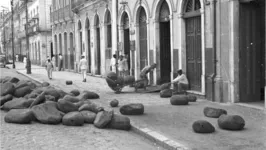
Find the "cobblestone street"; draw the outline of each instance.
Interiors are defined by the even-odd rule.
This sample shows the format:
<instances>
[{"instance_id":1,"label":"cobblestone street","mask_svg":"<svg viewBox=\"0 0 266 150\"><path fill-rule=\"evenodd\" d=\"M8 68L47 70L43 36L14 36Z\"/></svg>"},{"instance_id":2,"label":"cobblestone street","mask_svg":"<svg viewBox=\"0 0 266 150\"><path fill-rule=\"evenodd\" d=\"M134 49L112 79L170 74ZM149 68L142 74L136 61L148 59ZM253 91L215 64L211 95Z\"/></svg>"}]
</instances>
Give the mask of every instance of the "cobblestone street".
<instances>
[{"instance_id":1,"label":"cobblestone street","mask_svg":"<svg viewBox=\"0 0 266 150\"><path fill-rule=\"evenodd\" d=\"M10 124L5 123L4 120L5 112L1 111L0 113L1 117L1 135L0 133L1 149L4 150L18 150L22 149L27 150L42 150L40 149L49 150L90 150L118 150L125 149L134 150L147 149L154 150L156 149L161 150L162 148L158 147L153 143L146 139L132 132L106 129L98 129L93 126L87 124L81 127L72 127L60 125L46 125L34 122L34 123L28 125ZM15 70L1 68L1 76L15 76L21 79L28 79L23 76L16 73Z\"/></svg>"}]
</instances>

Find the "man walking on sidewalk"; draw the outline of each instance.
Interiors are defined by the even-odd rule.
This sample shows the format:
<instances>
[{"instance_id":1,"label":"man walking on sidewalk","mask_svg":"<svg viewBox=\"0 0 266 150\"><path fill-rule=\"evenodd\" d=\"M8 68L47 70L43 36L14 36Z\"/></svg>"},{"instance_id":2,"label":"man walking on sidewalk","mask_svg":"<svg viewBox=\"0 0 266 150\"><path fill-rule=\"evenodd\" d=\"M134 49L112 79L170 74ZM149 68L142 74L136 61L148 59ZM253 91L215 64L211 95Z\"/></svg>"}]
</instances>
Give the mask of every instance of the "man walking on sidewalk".
<instances>
[{"instance_id":1,"label":"man walking on sidewalk","mask_svg":"<svg viewBox=\"0 0 266 150\"><path fill-rule=\"evenodd\" d=\"M46 66L47 74L49 79L53 79L52 78L53 64L52 64L50 59L48 59L47 62Z\"/></svg>"},{"instance_id":2,"label":"man walking on sidewalk","mask_svg":"<svg viewBox=\"0 0 266 150\"><path fill-rule=\"evenodd\" d=\"M81 59L79 65L79 66L81 70L81 74L83 75L83 82L86 82L86 78L87 64L87 59L86 61L84 54L82 57L81 55Z\"/></svg>"}]
</instances>

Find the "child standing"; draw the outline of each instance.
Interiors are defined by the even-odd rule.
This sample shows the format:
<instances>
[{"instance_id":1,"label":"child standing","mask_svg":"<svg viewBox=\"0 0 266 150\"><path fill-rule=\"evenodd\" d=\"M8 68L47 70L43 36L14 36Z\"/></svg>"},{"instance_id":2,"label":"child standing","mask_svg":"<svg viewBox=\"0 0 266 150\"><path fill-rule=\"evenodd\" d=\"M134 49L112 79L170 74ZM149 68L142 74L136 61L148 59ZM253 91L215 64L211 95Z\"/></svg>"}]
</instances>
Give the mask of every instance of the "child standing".
<instances>
[{"instance_id":1,"label":"child standing","mask_svg":"<svg viewBox=\"0 0 266 150\"><path fill-rule=\"evenodd\" d=\"M49 79L53 79L52 78L53 64L52 64L50 59L47 60L46 68L48 76Z\"/></svg>"}]
</instances>

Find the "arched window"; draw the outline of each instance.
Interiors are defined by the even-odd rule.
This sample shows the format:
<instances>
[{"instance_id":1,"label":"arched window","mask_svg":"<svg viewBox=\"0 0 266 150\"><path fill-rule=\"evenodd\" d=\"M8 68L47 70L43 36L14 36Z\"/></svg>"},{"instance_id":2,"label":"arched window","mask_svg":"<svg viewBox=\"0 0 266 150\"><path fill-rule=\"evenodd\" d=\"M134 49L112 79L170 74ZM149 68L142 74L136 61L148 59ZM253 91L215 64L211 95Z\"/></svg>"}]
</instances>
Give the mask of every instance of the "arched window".
<instances>
[{"instance_id":1,"label":"arched window","mask_svg":"<svg viewBox=\"0 0 266 150\"><path fill-rule=\"evenodd\" d=\"M185 4L184 11L183 9L185 17L187 16L188 17L196 16L200 15L200 9L201 7L200 0L188 0Z\"/></svg>"}]
</instances>

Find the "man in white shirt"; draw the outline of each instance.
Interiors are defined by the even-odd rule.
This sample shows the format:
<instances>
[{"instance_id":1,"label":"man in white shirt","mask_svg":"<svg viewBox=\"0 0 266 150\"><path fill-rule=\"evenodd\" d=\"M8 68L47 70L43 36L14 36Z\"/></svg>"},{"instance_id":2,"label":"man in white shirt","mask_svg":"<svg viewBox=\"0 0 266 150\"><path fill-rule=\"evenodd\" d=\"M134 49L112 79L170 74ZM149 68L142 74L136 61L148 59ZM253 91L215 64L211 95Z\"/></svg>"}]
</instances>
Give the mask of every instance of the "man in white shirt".
<instances>
[{"instance_id":1,"label":"man in white shirt","mask_svg":"<svg viewBox=\"0 0 266 150\"><path fill-rule=\"evenodd\" d=\"M177 93L185 92L188 88L188 80L185 74L184 75L181 69L177 71L178 75L171 83L174 84L174 92L179 92ZM176 88L177 86L177 90Z\"/></svg>"},{"instance_id":2,"label":"man in white shirt","mask_svg":"<svg viewBox=\"0 0 266 150\"><path fill-rule=\"evenodd\" d=\"M110 69L111 71L116 73L116 55L115 53L111 59L110 65Z\"/></svg>"},{"instance_id":3,"label":"man in white shirt","mask_svg":"<svg viewBox=\"0 0 266 150\"><path fill-rule=\"evenodd\" d=\"M83 82L86 82L86 78L87 64L88 64L86 59L85 58L84 54L82 57L81 55L81 61L80 59L79 67L80 67L83 78Z\"/></svg>"}]
</instances>

